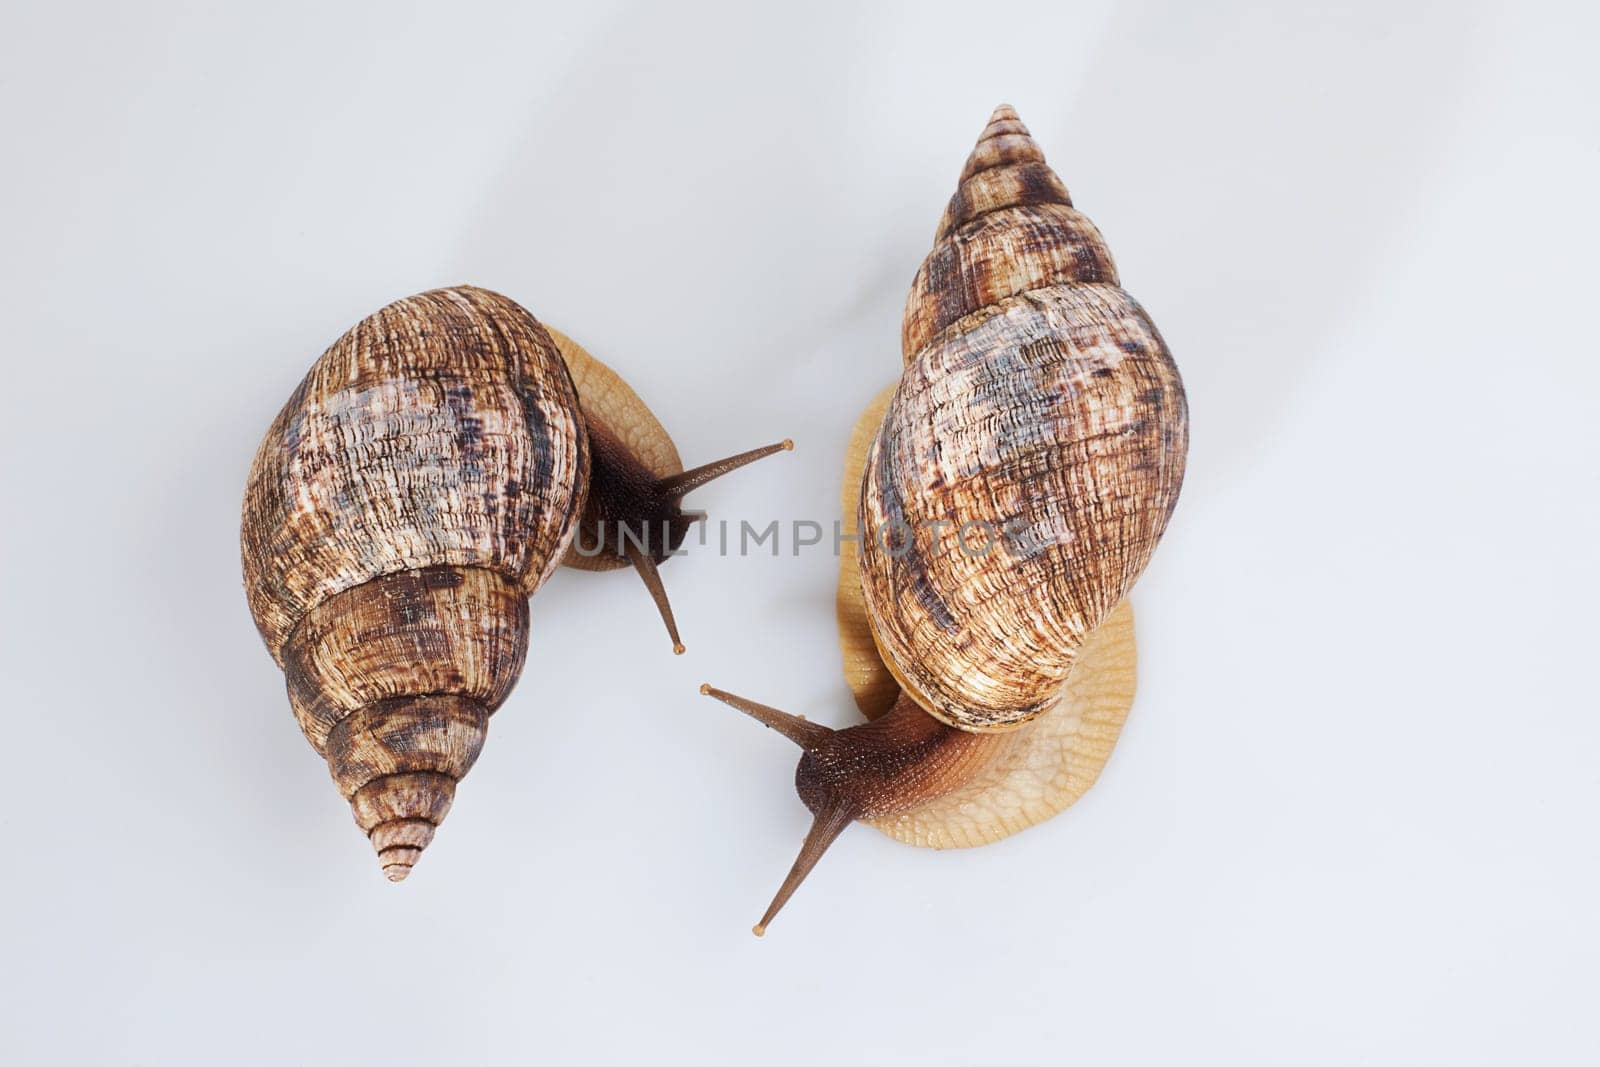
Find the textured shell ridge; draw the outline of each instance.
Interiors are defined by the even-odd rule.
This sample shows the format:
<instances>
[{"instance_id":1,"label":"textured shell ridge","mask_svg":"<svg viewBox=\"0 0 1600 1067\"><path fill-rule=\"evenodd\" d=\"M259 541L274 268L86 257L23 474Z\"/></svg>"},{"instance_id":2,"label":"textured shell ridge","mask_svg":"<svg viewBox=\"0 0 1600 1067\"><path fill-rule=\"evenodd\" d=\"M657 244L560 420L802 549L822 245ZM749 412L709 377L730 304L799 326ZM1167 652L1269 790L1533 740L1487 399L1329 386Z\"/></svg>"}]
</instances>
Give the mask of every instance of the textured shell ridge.
<instances>
[{"instance_id":1,"label":"textured shell ridge","mask_svg":"<svg viewBox=\"0 0 1600 1067\"><path fill-rule=\"evenodd\" d=\"M1024 728L992 733L982 760L955 791L900 814L869 820L880 832L908 844L935 849L973 847L993 842L1037 824L1068 808L1094 784L1114 749L1135 694L1136 660L1132 609L1125 599L1096 630L1088 634L1056 702ZM844 541L841 550L836 606L843 675L863 715L872 720L891 709L902 690L876 648L854 551L855 542ZM890 386L868 405L852 434L841 481L841 504L846 533L854 534L866 458L893 392Z\"/></svg>"},{"instance_id":2,"label":"textured shell ridge","mask_svg":"<svg viewBox=\"0 0 1600 1067\"><path fill-rule=\"evenodd\" d=\"M537 589L576 531L572 501L581 499L587 476L587 442L566 368L538 320L510 301L482 289L431 291L391 304L348 331L312 367L272 426L252 466L241 535L252 612L275 657L298 619L332 595L383 575L434 565L488 566Z\"/></svg>"}]
</instances>

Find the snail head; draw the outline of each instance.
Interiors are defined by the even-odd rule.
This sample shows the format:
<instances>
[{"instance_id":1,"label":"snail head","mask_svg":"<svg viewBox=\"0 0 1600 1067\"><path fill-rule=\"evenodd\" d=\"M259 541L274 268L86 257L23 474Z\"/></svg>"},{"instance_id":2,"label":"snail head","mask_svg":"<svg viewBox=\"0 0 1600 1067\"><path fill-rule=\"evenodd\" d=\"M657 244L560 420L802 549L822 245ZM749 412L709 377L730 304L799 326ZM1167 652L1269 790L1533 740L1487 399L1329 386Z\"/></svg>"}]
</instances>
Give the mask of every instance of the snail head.
<instances>
[{"instance_id":1,"label":"snail head","mask_svg":"<svg viewBox=\"0 0 1600 1067\"><path fill-rule=\"evenodd\" d=\"M759 937L839 835L854 821L888 818L931 802L960 785L994 740L994 735L963 732L939 722L903 694L889 712L874 720L837 730L703 684L700 692L732 706L793 741L803 750L796 771L796 790L815 818L794 864L753 932Z\"/></svg>"}]
</instances>

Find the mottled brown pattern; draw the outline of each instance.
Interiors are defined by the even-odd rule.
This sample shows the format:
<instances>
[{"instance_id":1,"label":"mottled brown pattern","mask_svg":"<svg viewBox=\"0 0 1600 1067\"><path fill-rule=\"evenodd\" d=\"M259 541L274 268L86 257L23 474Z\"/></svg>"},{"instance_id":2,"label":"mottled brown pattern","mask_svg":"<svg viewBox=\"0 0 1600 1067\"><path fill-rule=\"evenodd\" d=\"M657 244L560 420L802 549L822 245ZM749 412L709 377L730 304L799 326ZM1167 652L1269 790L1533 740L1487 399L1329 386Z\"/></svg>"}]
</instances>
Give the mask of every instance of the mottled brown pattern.
<instances>
[{"instance_id":1,"label":"mottled brown pattern","mask_svg":"<svg viewBox=\"0 0 1600 1067\"><path fill-rule=\"evenodd\" d=\"M937 245L954 231L986 214L1016 205L1053 203L1071 207L1072 202L1066 187L1048 165L1041 160L998 167L979 172L969 180L960 184L947 207L934 236Z\"/></svg>"},{"instance_id":2,"label":"mottled brown pattern","mask_svg":"<svg viewBox=\"0 0 1600 1067\"><path fill-rule=\"evenodd\" d=\"M341 793L347 798L375 779L394 774L427 771L459 779L471 768L481 750L489 713L483 704L459 695L413 697L373 704L354 711L335 726L328 739L327 758L331 774Z\"/></svg>"},{"instance_id":3,"label":"mottled brown pattern","mask_svg":"<svg viewBox=\"0 0 1600 1067\"><path fill-rule=\"evenodd\" d=\"M534 317L507 298L479 289L461 287L428 292L393 303L354 327L319 359L270 429L252 468L246 492L242 538L246 589L259 629L276 658L295 623L324 599L383 574L438 565L481 566L501 572L532 594L556 564L570 539L587 482L587 445L572 385L555 345Z\"/></svg>"},{"instance_id":4,"label":"mottled brown pattern","mask_svg":"<svg viewBox=\"0 0 1600 1067\"><path fill-rule=\"evenodd\" d=\"M439 567L388 575L337 595L310 612L292 634L283 654L290 699L307 737L320 754L325 752L329 732L339 720L358 708L399 697L450 693L468 697L492 711L504 701L521 672L528 644L528 601L519 584L488 569Z\"/></svg>"},{"instance_id":5,"label":"mottled brown pattern","mask_svg":"<svg viewBox=\"0 0 1600 1067\"><path fill-rule=\"evenodd\" d=\"M428 844L453 799L455 786L477 760L486 734L488 711L482 704L460 696L422 696L370 705L351 713L335 726L328 740L328 764L336 785L350 803L358 825L368 833L384 871L393 880L403 880Z\"/></svg>"},{"instance_id":6,"label":"mottled brown pattern","mask_svg":"<svg viewBox=\"0 0 1600 1067\"><path fill-rule=\"evenodd\" d=\"M1044 161L1044 155L1020 120L1003 118L992 121L980 138L965 164L959 180L965 182L986 170L1006 165Z\"/></svg>"},{"instance_id":7,"label":"mottled brown pattern","mask_svg":"<svg viewBox=\"0 0 1600 1067\"><path fill-rule=\"evenodd\" d=\"M1181 481L1186 440L1183 390L1158 332L1130 297L1111 286L1072 286L1037 290L988 309L927 347L903 376L869 459L862 508L861 573L875 636L889 666L929 712L966 729L1003 727L1031 718L1049 705L1071 667L1076 649L1141 574L1172 510ZM988 531L1002 532L989 552L963 551L958 532L969 523L969 550L988 544ZM898 537L902 529L912 537L908 551Z\"/></svg>"},{"instance_id":8,"label":"mottled brown pattern","mask_svg":"<svg viewBox=\"0 0 1600 1067\"><path fill-rule=\"evenodd\" d=\"M1097 228L1086 216L1064 203L1011 205L985 213L953 231L926 257L913 282L903 318L902 347L907 364L938 334L961 319L1012 296L1052 286L1088 283L1117 284L1118 276L1110 252Z\"/></svg>"},{"instance_id":9,"label":"mottled brown pattern","mask_svg":"<svg viewBox=\"0 0 1600 1067\"><path fill-rule=\"evenodd\" d=\"M1109 255L1089 220L1064 204L1030 202L1045 185L1035 179L998 182L994 174L1043 160L1009 108L1002 108L969 161L963 183L986 181L984 194L955 202L983 202L988 209L940 240L917 275L904 319L908 362L869 458L861 506L861 576L874 634L887 666L919 704L949 724L970 730L1006 728L1028 720L1050 707L1070 671L1078 648L1141 574L1177 500L1187 445L1187 415L1181 380L1158 332L1138 304L1117 286ZM1006 204L1000 193L1008 189L1024 203ZM971 535L965 551L957 535L964 527Z\"/></svg>"},{"instance_id":10,"label":"mottled brown pattern","mask_svg":"<svg viewBox=\"0 0 1600 1067\"><path fill-rule=\"evenodd\" d=\"M589 471L588 437L565 364L542 325L513 301L483 290L463 287L420 294L390 305L357 325L319 358L268 432L250 473L241 534L246 590L258 628L285 673L291 707L393 881L405 878L450 806L457 782L477 760L490 713L505 699L521 671L528 644L528 597L550 575L570 541L584 501Z\"/></svg>"},{"instance_id":11,"label":"mottled brown pattern","mask_svg":"<svg viewBox=\"0 0 1600 1067\"><path fill-rule=\"evenodd\" d=\"M370 835L381 826L418 820L437 825L442 822L453 801L457 779L441 773L425 771L389 775L375 779L360 789L350 798L352 810L359 827Z\"/></svg>"},{"instance_id":12,"label":"mottled brown pattern","mask_svg":"<svg viewBox=\"0 0 1600 1067\"><path fill-rule=\"evenodd\" d=\"M1002 105L994 113L963 168L957 188L940 221L933 248L915 278L906 305L902 333L903 358L908 363L939 332L966 315L1005 298L1044 286L1077 282L1118 283L1115 266L1099 232L1086 217L1073 210L1070 195L1013 109Z\"/></svg>"}]
</instances>

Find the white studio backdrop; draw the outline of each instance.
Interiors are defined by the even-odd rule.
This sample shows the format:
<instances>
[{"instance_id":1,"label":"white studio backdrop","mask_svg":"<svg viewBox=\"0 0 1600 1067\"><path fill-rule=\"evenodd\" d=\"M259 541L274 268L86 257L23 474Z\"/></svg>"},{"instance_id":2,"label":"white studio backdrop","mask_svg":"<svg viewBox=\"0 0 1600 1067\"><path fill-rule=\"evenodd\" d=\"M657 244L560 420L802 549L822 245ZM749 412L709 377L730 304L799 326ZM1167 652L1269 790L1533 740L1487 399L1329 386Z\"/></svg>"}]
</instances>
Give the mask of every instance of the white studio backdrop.
<instances>
[{"instance_id":1,"label":"white studio backdrop","mask_svg":"<svg viewBox=\"0 0 1600 1067\"><path fill-rule=\"evenodd\" d=\"M395 1063L1596 1063L1600 938L1600 730L1593 691L1598 367L1591 328L1600 154L1592 4L1330 5L1146 2L1035 5L7 4L0 29L0 502L0 660L7 759L0 803L0 1063ZM706 680L835 725L854 715L837 666L830 552L674 559L663 570L690 651L676 658L633 576L559 573L534 601L530 662L437 840L404 886L388 885L292 717L240 590L236 524L246 467L265 427L323 347L389 299L466 281L508 293L622 371L667 424L690 464L789 435L798 446L690 497L717 520L832 520L848 427L898 368L900 307L967 151L997 103L1015 104L1171 344L1190 390L1190 474L1169 534L1137 591L1141 694L1102 782L1066 815L988 849L931 854L852 828L761 942L749 934L810 821L792 789L793 748L695 691Z\"/></svg>"}]
</instances>

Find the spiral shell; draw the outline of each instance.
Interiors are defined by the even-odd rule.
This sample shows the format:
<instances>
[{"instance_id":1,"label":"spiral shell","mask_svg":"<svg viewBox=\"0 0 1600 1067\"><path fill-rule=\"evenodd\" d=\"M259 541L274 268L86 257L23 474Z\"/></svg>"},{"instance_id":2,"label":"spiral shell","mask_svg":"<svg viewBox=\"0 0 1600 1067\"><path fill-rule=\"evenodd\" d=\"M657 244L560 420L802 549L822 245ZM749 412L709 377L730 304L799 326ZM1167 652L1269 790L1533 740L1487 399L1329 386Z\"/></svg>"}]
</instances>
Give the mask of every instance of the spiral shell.
<instances>
[{"instance_id":1,"label":"spiral shell","mask_svg":"<svg viewBox=\"0 0 1600 1067\"><path fill-rule=\"evenodd\" d=\"M878 831L908 844L939 849L988 844L1049 819L1072 805L1095 783L1111 755L1135 697L1137 658L1132 607L1126 599L1087 637L1055 705L1025 728L982 734L985 745L968 761L961 782L947 793L894 814L868 820ZM868 618L853 541L842 541L836 609L844 677L862 714L874 720L890 711L901 691L877 652ZM855 518L865 460L893 393L892 385L871 403L859 419L847 448L842 485L843 533L856 537Z\"/></svg>"},{"instance_id":2,"label":"spiral shell","mask_svg":"<svg viewBox=\"0 0 1600 1067\"><path fill-rule=\"evenodd\" d=\"M405 877L449 808L457 783L478 756L490 713L505 699L521 671L529 639L527 599L554 570L572 537L589 476L587 440L570 378L552 340L534 317L505 296L461 286L428 292L393 303L353 327L316 362L267 433L248 476L241 535L244 576L250 608L267 647L285 672L291 706L393 880Z\"/></svg>"},{"instance_id":3,"label":"spiral shell","mask_svg":"<svg viewBox=\"0 0 1600 1067\"><path fill-rule=\"evenodd\" d=\"M1121 287L1106 244L1092 223L1078 211L1013 110L997 109L971 156L910 293L902 325L906 367L868 457L860 505L860 571L873 637L895 679L919 705L946 723L968 730L1004 729L1028 721L1053 705L1088 634L1114 609L1144 569L1177 500L1187 445L1187 413L1182 384L1165 344L1143 309Z\"/></svg>"}]
</instances>

